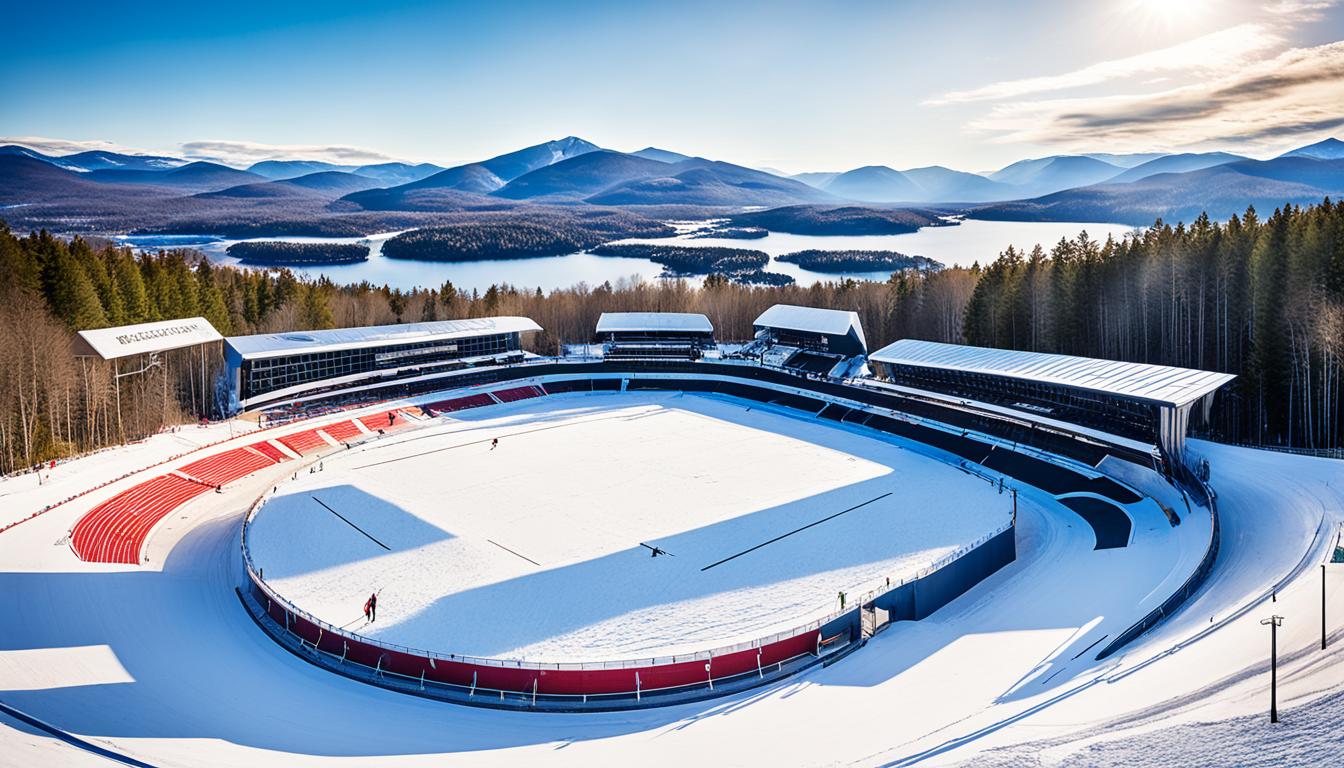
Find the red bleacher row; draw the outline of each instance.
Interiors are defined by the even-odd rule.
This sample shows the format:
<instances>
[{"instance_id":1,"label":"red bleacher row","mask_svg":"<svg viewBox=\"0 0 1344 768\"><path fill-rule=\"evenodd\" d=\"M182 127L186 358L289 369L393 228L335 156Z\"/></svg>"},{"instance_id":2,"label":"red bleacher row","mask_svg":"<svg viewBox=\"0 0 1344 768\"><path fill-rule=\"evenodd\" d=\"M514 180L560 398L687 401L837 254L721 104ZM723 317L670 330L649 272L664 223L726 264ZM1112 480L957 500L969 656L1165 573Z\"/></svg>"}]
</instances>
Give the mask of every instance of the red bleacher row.
<instances>
[{"instance_id":1,"label":"red bleacher row","mask_svg":"<svg viewBox=\"0 0 1344 768\"><path fill-rule=\"evenodd\" d=\"M289 460L289 456L268 441L261 441L194 461L178 469L181 474L165 474L137 485L96 506L77 521L71 532L71 547L83 561L136 564L143 544L155 525L179 506L207 491L238 479L265 467ZM348 439L363 433L352 421L345 420L277 439L295 452L304 455L330 446L316 432L320 429L338 440ZM360 418L371 429L397 429L409 423L404 415L394 410Z\"/></svg>"},{"instance_id":2,"label":"red bleacher row","mask_svg":"<svg viewBox=\"0 0 1344 768\"><path fill-rule=\"evenodd\" d=\"M279 462L250 446L234 449L198 460L181 467L179 472L213 486L219 486Z\"/></svg>"},{"instance_id":3,"label":"red bleacher row","mask_svg":"<svg viewBox=\"0 0 1344 768\"><path fill-rule=\"evenodd\" d=\"M138 562L140 549L150 530L176 507L209 490L209 486L172 474L167 474L146 481L102 503L81 518L72 530L71 545L77 555L84 561L134 564Z\"/></svg>"},{"instance_id":4,"label":"red bleacher row","mask_svg":"<svg viewBox=\"0 0 1344 768\"><path fill-rule=\"evenodd\" d=\"M549 394L542 385L518 387L470 395L433 402L420 406L425 410L431 413L453 412L500 403L514 402L520 400L544 396Z\"/></svg>"}]
</instances>

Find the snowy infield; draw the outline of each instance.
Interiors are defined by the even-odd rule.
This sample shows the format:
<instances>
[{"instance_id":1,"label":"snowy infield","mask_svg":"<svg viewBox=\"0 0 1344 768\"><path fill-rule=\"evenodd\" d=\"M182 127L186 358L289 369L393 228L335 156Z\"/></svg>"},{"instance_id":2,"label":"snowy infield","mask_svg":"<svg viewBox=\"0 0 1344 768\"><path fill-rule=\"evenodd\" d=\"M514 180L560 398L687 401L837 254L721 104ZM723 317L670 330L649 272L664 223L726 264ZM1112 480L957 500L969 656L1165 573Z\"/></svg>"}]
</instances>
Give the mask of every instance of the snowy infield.
<instances>
[{"instance_id":1,"label":"snowy infield","mask_svg":"<svg viewBox=\"0 0 1344 768\"><path fill-rule=\"evenodd\" d=\"M872 432L726 397L656 393L565 395L482 409L326 458L321 470L285 483L258 513L247 536L251 555L271 588L320 619L384 641L441 653L569 662L662 656L726 645L784 631L836 610L841 590L853 597L890 581L895 583L1005 524L1011 515L1011 501L982 480L882 439ZM367 595L379 592L377 621L366 626L360 611ZM670 554L654 558L644 543Z\"/></svg>"}]
</instances>

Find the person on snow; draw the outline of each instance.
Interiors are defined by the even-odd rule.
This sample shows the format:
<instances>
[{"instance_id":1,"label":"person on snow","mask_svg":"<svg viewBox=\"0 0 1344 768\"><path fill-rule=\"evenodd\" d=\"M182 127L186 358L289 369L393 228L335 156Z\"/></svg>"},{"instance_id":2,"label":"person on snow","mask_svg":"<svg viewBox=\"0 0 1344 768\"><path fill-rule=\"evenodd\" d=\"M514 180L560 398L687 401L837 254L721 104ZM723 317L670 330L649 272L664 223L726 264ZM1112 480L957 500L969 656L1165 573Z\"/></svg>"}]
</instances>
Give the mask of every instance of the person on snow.
<instances>
[{"instance_id":1,"label":"person on snow","mask_svg":"<svg viewBox=\"0 0 1344 768\"><path fill-rule=\"evenodd\" d=\"M364 608L366 619L369 623L375 622L376 614L377 594L373 592L366 601Z\"/></svg>"},{"instance_id":2,"label":"person on snow","mask_svg":"<svg viewBox=\"0 0 1344 768\"><path fill-rule=\"evenodd\" d=\"M496 447L497 448L499 442L498 438L494 438L493 440L492 438L491 449L489 449L493 451Z\"/></svg>"}]
</instances>

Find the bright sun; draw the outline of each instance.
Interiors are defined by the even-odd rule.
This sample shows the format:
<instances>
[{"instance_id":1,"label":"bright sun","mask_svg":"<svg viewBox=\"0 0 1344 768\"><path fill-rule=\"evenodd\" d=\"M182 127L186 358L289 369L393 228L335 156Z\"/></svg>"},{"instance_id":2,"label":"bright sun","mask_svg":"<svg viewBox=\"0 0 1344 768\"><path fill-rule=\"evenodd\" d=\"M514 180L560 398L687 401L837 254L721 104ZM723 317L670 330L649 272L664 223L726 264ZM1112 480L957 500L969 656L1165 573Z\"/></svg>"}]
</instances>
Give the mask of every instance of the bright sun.
<instances>
[{"instance_id":1,"label":"bright sun","mask_svg":"<svg viewBox=\"0 0 1344 768\"><path fill-rule=\"evenodd\" d=\"M1212 12L1217 4L1217 0L1125 0L1125 12L1140 21L1149 24L1159 24L1172 28L1209 19Z\"/></svg>"}]
</instances>

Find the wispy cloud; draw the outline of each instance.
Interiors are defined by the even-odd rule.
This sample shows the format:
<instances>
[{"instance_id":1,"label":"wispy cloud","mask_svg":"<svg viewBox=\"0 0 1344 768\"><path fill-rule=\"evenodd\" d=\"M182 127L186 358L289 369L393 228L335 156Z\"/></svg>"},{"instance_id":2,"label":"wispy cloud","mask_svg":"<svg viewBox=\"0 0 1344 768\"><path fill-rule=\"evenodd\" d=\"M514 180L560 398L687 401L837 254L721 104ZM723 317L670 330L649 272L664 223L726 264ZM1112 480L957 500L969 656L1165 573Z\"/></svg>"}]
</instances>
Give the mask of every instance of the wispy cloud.
<instances>
[{"instance_id":1,"label":"wispy cloud","mask_svg":"<svg viewBox=\"0 0 1344 768\"><path fill-rule=\"evenodd\" d=\"M1200 83L1154 93L1092 98L1041 100L996 105L985 117L972 122L971 129L994 135L997 141L1046 143L1067 146L1096 146L1100 141L1126 149L1160 147L1206 147L1241 144L1273 147L1278 139L1335 129L1344 124L1344 41L1319 46L1291 49L1224 75Z\"/></svg>"},{"instance_id":2,"label":"wispy cloud","mask_svg":"<svg viewBox=\"0 0 1344 768\"><path fill-rule=\"evenodd\" d=\"M1267 25L1248 23L1209 34L1169 47L1124 58L1100 62L1063 74L995 82L975 89L951 92L925 102L934 105L1006 99L1100 84L1140 76L1150 76L1176 72L1184 74L1220 72L1255 61L1260 55L1282 44L1282 36Z\"/></svg>"},{"instance_id":3,"label":"wispy cloud","mask_svg":"<svg viewBox=\"0 0 1344 768\"><path fill-rule=\"evenodd\" d=\"M64 155L96 150L130 154L153 154L105 140L77 140L30 136L0 136L0 144L17 144L50 155Z\"/></svg>"},{"instance_id":4,"label":"wispy cloud","mask_svg":"<svg viewBox=\"0 0 1344 768\"><path fill-rule=\"evenodd\" d=\"M19 144L46 154L58 156L94 150L141 155L164 155L193 160L207 160L237 167L245 167L260 161L277 159L294 160L318 160L340 165L361 165L387 162L398 159L381 152L359 147L340 145L283 145L244 141L224 140L193 141L180 144L175 149L153 150L131 147L106 140L86 140L28 136L0 137L0 144Z\"/></svg>"},{"instance_id":5,"label":"wispy cloud","mask_svg":"<svg viewBox=\"0 0 1344 768\"><path fill-rule=\"evenodd\" d=\"M276 159L325 161L336 164L357 165L387 162L395 159L384 153L359 147L340 145L281 145L242 141L220 140L186 142L180 145L180 151L184 157L196 160L210 160L236 166L246 166L259 161Z\"/></svg>"},{"instance_id":6,"label":"wispy cloud","mask_svg":"<svg viewBox=\"0 0 1344 768\"><path fill-rule=\"evenodd\" d=\"M1336 0L1279 0L1263 6L1263 10L1274 15L1296 17L1296 20L1305 21L1314 21L1318 19L1322 12L1336 5Z\"/></svg>"}]
</instances>

